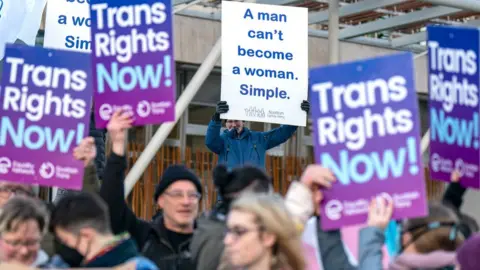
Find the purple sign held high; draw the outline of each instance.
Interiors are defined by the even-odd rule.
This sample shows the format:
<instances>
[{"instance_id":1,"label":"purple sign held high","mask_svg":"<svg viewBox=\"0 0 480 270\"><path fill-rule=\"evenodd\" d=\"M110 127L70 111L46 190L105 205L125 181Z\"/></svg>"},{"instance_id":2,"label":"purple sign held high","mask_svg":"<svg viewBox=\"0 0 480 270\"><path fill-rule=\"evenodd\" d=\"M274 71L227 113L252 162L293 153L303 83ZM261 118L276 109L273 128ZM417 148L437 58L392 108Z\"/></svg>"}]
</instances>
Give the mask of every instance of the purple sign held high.
<instances>
[{"instance_id":1,"label":"purple sign held high","mask_svg":"<svg viewBox=\"0 0 480 270\"><path fill-rule=\"evenodd\" d=\"M90 5L92 25L91 31L92 39L92 61L95 87L94 104L96 115L96 127L104 128L115 110L121 109L132 115L135 119L134 125L139 126L150 124L157 124L175 120L175 105L176 97L175 70L173 48L171 1L141 0L91 0Z\"/></svg>"},{"instance_id":2,"label":"purple sign held high","mask_svg":"<svg viewBox=\"0 0 480 270\"><path fill-rule=\"evenodd\" d=\"M314 133L315 158L318 163L332 170L338 180L330 190L325 190L322 205L322 228L333 229L345 226L366 223L369 203L372 199L380 197L394 203L394 219L423 216L427 214L426 194L420 147L418 109L413 73L413 60L410 52L383 57L311 69L310 74L310 92Z\"/></svg>"},{"instance_id":3,"label":"purple sign held high","mask_svg":"<svg viewBox=\"0 0 480 270\"><path fill-rule=\"evenodd\" d=\"M480 188L479 167L480 163L479 142L479 93L478 89L480 82L478 69L479 65L480 36L478 28L468 28L428 26L429 68L429 95L430 117L430 170L431 178L437 180L450 181L451 173L455 169L460 173L462 185L470 187Z\"/></svg>"},{"instance_id":4,"label":"purple sign held high","mask_svg":"<svg viewBox=\"0 0 480 270\"><path fill-rule=\"evenodd\" d=\"M73 150L87 134L89 126L92 90L90 67L90 56L84 53L52 50L41 48L16 45L9 45L6 49L0 95L0 180L29 184L38 184L42 186L53 186L71 189L82 189L83 167L83 162L74 159Z\"/></svg>"}]
</instances>

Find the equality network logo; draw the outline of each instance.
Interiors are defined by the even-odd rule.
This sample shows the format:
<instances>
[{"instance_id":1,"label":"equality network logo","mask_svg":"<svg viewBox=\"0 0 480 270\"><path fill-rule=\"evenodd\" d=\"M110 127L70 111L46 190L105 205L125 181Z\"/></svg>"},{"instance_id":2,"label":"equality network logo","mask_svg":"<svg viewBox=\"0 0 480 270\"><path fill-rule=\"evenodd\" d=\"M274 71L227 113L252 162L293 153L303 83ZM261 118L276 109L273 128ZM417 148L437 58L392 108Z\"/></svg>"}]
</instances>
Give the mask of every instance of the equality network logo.
<instances>
[{"instance_id":1,"label":"equality network logo","mask_svg":"<svg viewBox=\"0 0 480 270\"><path fill-rule=\"evenodd\" d=\"M12 166L12 163L10 159L6 157L0 157L0 174L7 174ZM1 3L1 0L0 1Z\"/></svg>"}]
</instances>

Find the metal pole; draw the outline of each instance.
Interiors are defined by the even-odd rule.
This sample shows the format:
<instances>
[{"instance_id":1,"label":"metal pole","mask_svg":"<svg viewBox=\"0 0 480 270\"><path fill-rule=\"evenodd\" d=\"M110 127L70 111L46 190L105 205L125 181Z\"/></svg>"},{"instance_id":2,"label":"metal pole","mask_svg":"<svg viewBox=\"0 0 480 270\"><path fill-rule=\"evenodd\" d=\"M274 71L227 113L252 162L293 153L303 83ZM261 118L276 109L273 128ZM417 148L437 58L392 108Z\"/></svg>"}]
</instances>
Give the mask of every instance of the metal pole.
<instances>
[{"instance_id":1,"label":"metal pole","mask_svg":"<svg viewBox=\"0 0 480 270\"><path fill-rule=\"evenodd\" d=\"M189 104L200 88L214 67L221 54L221 37L220 37L195 74L181 95L176 103L175 120L174 122L165 123L161 125L155 133L150 142L146 147L126 177L125 182L125 198L127 198L132 189L147 167L173 128L186 109L187 109Z\"/></svg>"},{"instance_id":2,"label":"metal pole","mask_svg":"<svg viewBox=\"0 0 480 270\"><path fill-rule=\"evenodd\" d=\"M332 64L338 63L340 58L339 47L339 0L329 0L329 19L328 30L329 52L329 63Z\"/></svg>"},{"instance_id":3,"label":"metal pole","mask_svg":"<svg viewBox=\"0 0 480 270\"><path fill-rule=\"evenodd\" d=\"M423 156L428 149L430 141L430 128L429 128L422 138L421 141L421 152ZM413 56L414 60L418 59L423 56L428 54L428 50L424 51Z\"/></svg>"},{"instance_id":4,"label":"metal pole","mask_svg":"<svg viewBox=\"0 0 480 270\"><path fill-rule=\"evenodd\" d=\"M432 4L446 6L456 8L473 11L478 12L480 12L480 2L477 0L454 0L456 1L450 0L424 0L422 1L430 3Z\"/></svg>"},{"instance_id":5,"label":"metal pole","mask_svg":"<svg viewBox=\"0 0 480 270\"><path fill-rule=\"evenodd\" d=\"M422 138L421 141L421 151L422 155L427 151L429 146L430 140L430 128L429 128Z\"/></svg>"},{"instance_id":6,"label":"metal pole","mask_svg":"<svg viewBox=\"0 0 480 270\"><path fill-rule=\"evenodd\" d=\"M175 7L173 12L174 14L179 12L190 7L199 3L203 2L205 0L194 0L194 1L187 3L184 5L179 7Z\"/></svg>"}]
</instances>

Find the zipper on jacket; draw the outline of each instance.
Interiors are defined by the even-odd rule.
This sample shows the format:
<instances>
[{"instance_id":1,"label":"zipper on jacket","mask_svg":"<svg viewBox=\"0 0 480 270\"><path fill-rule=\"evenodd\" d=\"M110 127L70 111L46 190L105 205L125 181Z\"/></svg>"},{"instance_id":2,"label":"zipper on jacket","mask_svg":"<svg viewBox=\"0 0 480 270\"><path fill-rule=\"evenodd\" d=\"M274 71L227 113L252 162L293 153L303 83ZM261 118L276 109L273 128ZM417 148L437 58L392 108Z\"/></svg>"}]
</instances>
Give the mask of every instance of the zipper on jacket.
<instances>
[{"instance_id":1,"label":"zipper on jacket","mask_svg":"<svg viewBox=\"0 0 480 270\"><path fill-rule=\"evenodd\" d=\"M177 253L177 251L175 251L168 241L162 238L159 240L168 247L173 253Z\"/></svg>"},{"instance_id":2,"label":"zipper on jacket","mask_svg":"<svg viewBox=\"0 0 480 270\"><path fill-rule=\"evenodd\" d=\"M244 164L245 160L244 162L243 150L242 152L241 142L240 139L235 140L237 141L237 143L238 149L241 151L237 151L240 153L240 158L241 164Z\"/></svg>"},{"instance_id":3,"label":"zipper on jacket","mask_svg":"<svg viewBox=\"0 0 480 270\"><path fill-rule=\"evenodd\" d=\"M230 144L229 146L228 144L226 153L225 158L225 162L228 167L228 155L230 151Z\"/></svg>"},{"instance_id":4,"label":"zipper on jacket","mask_svg":"<svg viewBox=\"0 0 480 270\"><path fill-rule=\"evenodd\" d=\"M260 156L256 146L256 144L254 144L254 151L256 152L258 159L259 160L260 160Z\"/></svg>"}]
</instances>

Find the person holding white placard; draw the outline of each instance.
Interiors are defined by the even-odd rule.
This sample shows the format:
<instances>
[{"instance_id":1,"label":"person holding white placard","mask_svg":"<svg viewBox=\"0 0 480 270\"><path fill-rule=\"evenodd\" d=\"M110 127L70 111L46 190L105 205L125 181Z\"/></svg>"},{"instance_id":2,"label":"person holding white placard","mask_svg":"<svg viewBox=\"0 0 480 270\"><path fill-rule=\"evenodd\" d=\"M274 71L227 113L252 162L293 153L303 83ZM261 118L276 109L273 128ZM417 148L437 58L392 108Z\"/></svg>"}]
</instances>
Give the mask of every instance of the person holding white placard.
<instances>
[{"instance_id":1,"label":"person holding white placard","mask_svg":"<svg viewBox=\"0 0 480 270\"><path fill-rule=\"evenodd\" d=\"M275 147L287 141L297 130L297 126L284 125L266 132L252 131L244 126L244 122L240 120L234 120L228 119L226 122L227 132L220 133L222 123L219 115L228 112L229 107L226 101L220 101L217 105L216 111L211 120L208 126L205 141L206 146L213 152L219 155L219 163L224 164L230 169L239 166L247 164L257 166L261 168L265 168L265 161L266 151ZM300 105L302 110L308 114L310 109L310 103L304 100Z\"/></svg>"}]
</instances>

